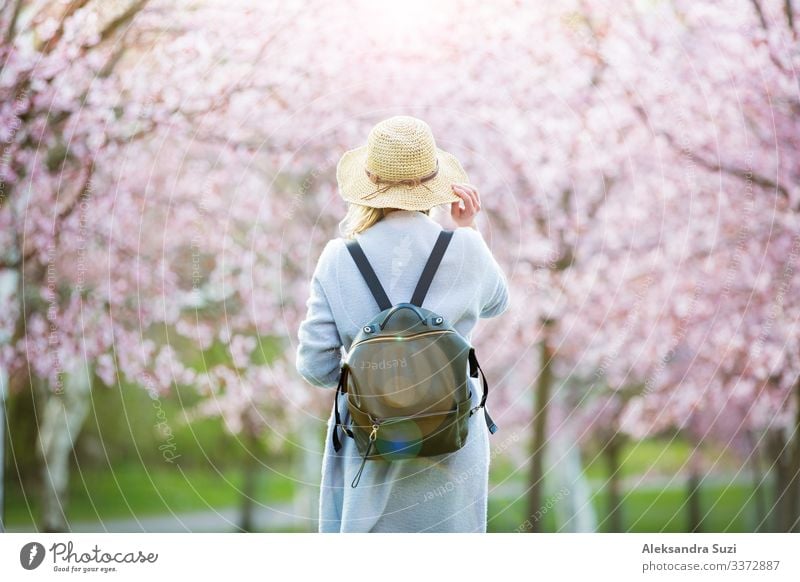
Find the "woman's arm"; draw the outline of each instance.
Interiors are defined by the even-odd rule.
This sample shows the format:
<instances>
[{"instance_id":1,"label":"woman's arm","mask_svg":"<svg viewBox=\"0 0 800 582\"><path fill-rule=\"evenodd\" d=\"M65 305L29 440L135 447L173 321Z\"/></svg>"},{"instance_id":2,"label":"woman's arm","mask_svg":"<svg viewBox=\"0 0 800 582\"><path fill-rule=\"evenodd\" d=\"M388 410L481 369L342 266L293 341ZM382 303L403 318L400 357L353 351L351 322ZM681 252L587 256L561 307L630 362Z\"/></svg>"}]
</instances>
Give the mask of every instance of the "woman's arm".
<instances>
[{"instance_id":1,"label":"woman's arm","mask_svg":"<svg viewBox=\"0 0 800 582\"><path fill-rule=\"evenodd\" d=\"M475 223L475 217L481 209L480 196L477 188L470 184L451 184L454 193L462 200L451 203L451 216L455 224L459 227L471 227L470 235L477 254L482 258L483 267L480 272L482 279L481 303L479 317L488 318L498 316L508 308L509 300L508 287L506 277L482 237ZM464 209L460 208L463 202Z\"/></svg>"},{"instance_id":2,"label":"woman's arm","mask_svg":"<svg viewBox=\"0 0 800 582\"><path fill-rule=\"evenodd\" d=\"M477 247L477 256L481 256L483 266L481 273L482 284L481 291L481 305L479 317L484 318L496 317L506 311L509 305L509 291L506 277L480 233L477 229L471 234Z\"/></svg>"},{"instance_id":3,"label":"woman's arm","mask_svg":"<svg viewBox=\"0 0 800 582\"><path fill-rule=\"evenodd\" d=\"M325 291L319 278L320 265L324 262L328 247L323 251L311 282L310 296L307 301L307 314L298 331L298 345L296 359L296 369L306 381L315 386L322 387L334 387L338 384L341 361L341 349L342 344Z\"/></svg>"},{"instance_id":4,"label":"woman's arm","mask_svg":"<svg viewBox=\"0 0 800 582\"><path fill-rule=\"evenodd\" d=\"M504 274L494 258L490 256L491 266L489 271L493 274L484 280L484 295L485 299L480 314L480 318L488 318L495 317L506 311L509 305L509 298L508 285Z\"/></svg>"}]
</instances>

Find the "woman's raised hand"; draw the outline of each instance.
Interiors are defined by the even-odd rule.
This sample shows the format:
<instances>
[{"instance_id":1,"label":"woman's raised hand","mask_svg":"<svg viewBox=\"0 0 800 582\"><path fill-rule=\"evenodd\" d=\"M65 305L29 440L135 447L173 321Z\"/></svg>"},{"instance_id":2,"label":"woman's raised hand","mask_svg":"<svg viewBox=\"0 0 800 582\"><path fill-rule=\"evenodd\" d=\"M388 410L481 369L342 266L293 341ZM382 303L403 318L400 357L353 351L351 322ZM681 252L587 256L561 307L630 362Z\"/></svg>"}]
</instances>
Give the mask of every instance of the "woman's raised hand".
<instances>
[{"instance_id":1,"label":"woman's raised hand","mask_svg":"<svg viewBox=\"0 0 800 582\"><path fill-rule=\"evenodd\" d=\"M461 198L464 208L460 207L460 202L456 201L451 204L451 216L456 225L460 227L471 227L475 228L474 218L480 210L480 200L478 192L474 186L464 183L456 183L451 185L453 192Z\"/></svg>"}]
</instances>

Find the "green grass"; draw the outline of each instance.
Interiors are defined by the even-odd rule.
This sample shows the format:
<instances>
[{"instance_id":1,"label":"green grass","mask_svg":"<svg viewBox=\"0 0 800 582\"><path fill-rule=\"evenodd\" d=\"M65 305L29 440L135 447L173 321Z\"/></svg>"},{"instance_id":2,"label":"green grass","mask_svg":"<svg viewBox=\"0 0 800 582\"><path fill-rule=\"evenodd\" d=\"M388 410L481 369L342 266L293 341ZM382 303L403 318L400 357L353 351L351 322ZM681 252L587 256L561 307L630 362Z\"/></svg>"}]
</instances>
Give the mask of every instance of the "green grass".
<instances>
[{"instance_id":1,"label":"green grass","mask_svg":"<svg viewBox=\"0 0 800 582\"><path fill-rule=\"evenodd\" d=\"M690 447L684 440L649 439L641 441L629 441L622 446L619 457L619 478L631 485L644 475L643 485L623 492L622 506L619 510L623 526L621 531L642 532L688 532L685 479L676 478L668 485L672 476L686 473ZM704 482L700 490L701 512L704 516L703 531L716 532L754 532L757 520L752 486L745 481L749 472L739 475L740 481L729 484L717 480ZM527 468L519 466L505 456L492 459L490 485L499 487L489 499L489 531L518 531L529 517L525 498L515 499L526 488ZM598 520L599 531L610 531L610 523L605 518L609 513L607 487L608 471L604 458L596 452L584 452L584 475L595 489L592 501ZM738 461L723 451L715 451L705 446L704 455L716 463L716 470L724 474L734 474L739 470ZM542 531L555 532L562 528L556 524L557 512L554 508L540 516Z\"/></svg>"},{"instance_id":2,"label":"green grass","mask_svg":"<svg viewBox=\"0 0 800 582\"><path fill-rule=\"evenodd\" d=\"M685 464L690 454L690 446L685 441L677 439L671 441L659 439L649 439L640 441L628 441L622 446L619 457L620 465L620 473L622 477L648 474L672 475L686 468ZM607 479L608 471L601 452L594 451L583 455L586 465L583 473L590 479Z\"/></svg>"},{"instance_id":3,"label":"green grass","mask_svg":"<svg viewBox=\"0 0 800 582\"><path fill-rule=\"evenodd\" d=\"M622 532L688 532L687 520L686 493L681 488L659 489L632 490L624 494L621 510L622 516ZM741 484L726 485L711 485L700 488L701 512L705 516L702 526L702 532L754 532L755 518L754 498L750 498L752 490L749 486ZM516 532L524 523L528 514L524 498L509 503L508 499L489 496L489 531L500 532ZM601 490L595 494L592 501L598 517L598 531L609 532L610 528L608 521L603 521L608 512L605 491ZM560 529L556 523L556 510L550 510L541 517L542 532L556 532Z\"/></svg>"},{"instance_id":4,"label":"green grass","mask_svg":"<svg viewBox=\"0 0 800 582\"><path fill-rule=\"evenodd\" d=\"M147 473L140 468L128 465L113 471L94 471L74 474L71 482L68 515L70 520L93 521L195 511L234 506L240 502L241 472L230 470L219 476L213 468L195 468L182 472L176 467L160 467ZM654 488L628 491L624 494L621 512L624 532L686 532L685 490L678 488L662 489ZM703 532L752 532L754 511L750 487L738 483L727 486L716 484L701 487L701 506L703 513L709 512L703 524ZM489 531L514 532L524 523L527 514L525 498L515 500L492 494L489 501ZM291 502L295 492L293 481L269 471L261 471L255 501L268 505ZM33 520L26 507L21 491L17 488L9 491L7 521L10 527L33 527ZM609 531L609 523L602 521L607 514L607 498L604 490L599 490L592 500L600 522L600 531ZM542 516L543 532L558 532L557 512L554 508ZM35 497L31 511L36 515Z\"/></svg>"},{"instance_id":5,"label":"green grass","mask_svg":"<svg viewBox=\"0 0 800 582\"><path fill-rule=\"evenodd\" d=\"M212 467L184 469L174 466L162 466L147 469L143 467L127 464L110 470L73 471L70 481L67 515L70 521L93 521L195 511L234 506L241 502L242 472L231 468L220 474ZM38 499L27 490L27 499L18 485L8 491L6 518L9 527L32 527L38 512ZM258 478L255 501L268 505L292 501L294 490L291 480L268 470L262 470Z\"/></svg>"},{"instance_id":6,"label":"green grass","mask_svg":"<svg viewBox=\"0 0 800 582\"><path fill-rule=\"evenodd\" d=\"M644 475L669 476L686 470L686 461L689 456L690 448L688 444L680 440L668 441L660 439L631 441L624 444L619 455L621 478ZM492 480L497 483L507 478L514 480L524 476L526 469L520 467L507 457L499 456L492 460ZM608 470L604 463L605 459L595 451L582 454L585 464L583 473L590 480L607 480ZM720 467L727 469L732 465L719 462Z\"/></svg>"},{"instance_id":7,"label":"green grass","mask_svg":"<svg viewBox=\"0 0 800 582\"><path fill-rule=\"evenodd\" d=\"M119 462L112 470L101 464L90 464L81 472L74 466L71 476L67 514L70 521L96 521L219 509L236 506L241 502L242 472L238 461L213 465L195 461L185 465L171 465L162 461L137 464L128 460ZM621 456L621 475L630 485L636 476L644 474L663 478L624 492L621 509L622 531L639 532L682 532L687 530L686 490L682 480L676 480L668 488L665 479L683 467L689 449L680 442L644 441L626 445ZM703 483L700 490L700 506L704 517L703 532L747 532L755 530L755 501L749 484L738 481L729 485L716 481ZM525 498L515 499L526 487L527 469L517 467L507 458L499 457L492 460L491 484L502 486L490 494L488 531L513 532L518 530L528 515ZM292 480L262 467L256 488L256 502L271 506L291 502L295 494L295 486ZM36 496L28 492L28 506L19 485L8 483L6 517L9 527L33 527L34 517L38 515ZM606 471L601 461L593 461L586 466L585 474L596 490L592 500L599 523L599 531L611 531L608 519L608 496L605 490ZM542 530L548 532L565 531L563 524L558 524L558 499L555 506L541 517ZM295 473L291 461L272 462L266 464L287 476ZM299 523L297 531L304 531Z\"/></svg>"}]
</instances>

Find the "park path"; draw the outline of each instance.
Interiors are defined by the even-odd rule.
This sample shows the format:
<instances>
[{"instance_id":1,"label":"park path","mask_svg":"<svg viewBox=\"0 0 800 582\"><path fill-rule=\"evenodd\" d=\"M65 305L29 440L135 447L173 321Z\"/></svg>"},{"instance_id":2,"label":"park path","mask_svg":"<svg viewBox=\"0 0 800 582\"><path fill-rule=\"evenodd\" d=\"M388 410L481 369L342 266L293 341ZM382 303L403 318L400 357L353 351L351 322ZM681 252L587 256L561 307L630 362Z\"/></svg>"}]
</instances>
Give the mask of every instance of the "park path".
<instances>
[{"instance_id":1,"label":"park path","mask_svg":"<svg viewBox=\"0 0 800 582\"><path fill-rule=\"evenodd\" d=\"M240 509L236 507L222 509L172 514L162 514L135 518L115 519L100 521L79 521L70 523L70 530L74 533L136 533L237 532L242 531L239 526ZM311 520L298 515L292 503L284 506L260 507L254 510L254 530L259 531L316 531L317 524L315 519ZM21 533L32 532L30 528L9 527L5 530L10 533Z\"/></svg>"}]
</instances>

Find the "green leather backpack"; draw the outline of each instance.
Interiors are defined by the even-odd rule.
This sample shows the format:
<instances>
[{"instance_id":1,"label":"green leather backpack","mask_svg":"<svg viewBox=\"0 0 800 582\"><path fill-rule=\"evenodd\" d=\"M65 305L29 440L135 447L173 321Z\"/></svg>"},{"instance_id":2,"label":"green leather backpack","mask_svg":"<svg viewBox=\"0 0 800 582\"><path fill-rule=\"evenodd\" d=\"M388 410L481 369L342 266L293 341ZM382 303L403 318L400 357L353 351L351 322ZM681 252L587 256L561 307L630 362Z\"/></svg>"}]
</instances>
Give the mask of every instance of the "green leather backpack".
<instances>
[{"instance_id":1,"label":"green leather backpack","mask_svg":"<svg viewBox=\"0 0 800 582\"><path fill-rule=\"evenodd\" d=\"M332 440L335 451L340 451L339 429L354 440L363 460L351 485L356 488L367 459L389 461L446 454L460 449L466 443L469 417L482 408L490 434L498 430L486 409L488 384L471 345L443 317L421 306L454 231L442 230L423 271L410 302L392 305L357 240L348 241L347 247L381 311L363 326L353 341L342 365L335 398L335 423ZM478 377L479 370L483 381L483 393L477 406L472 405L469 377ZM339 407L339 394L346 394L349 422L342 422Z\"/></svg>"}]
</instances>

